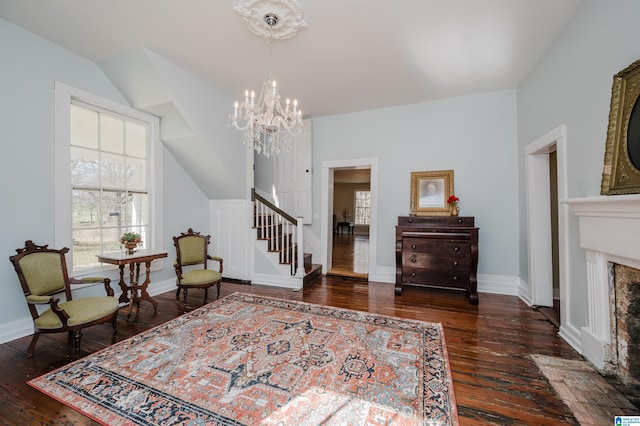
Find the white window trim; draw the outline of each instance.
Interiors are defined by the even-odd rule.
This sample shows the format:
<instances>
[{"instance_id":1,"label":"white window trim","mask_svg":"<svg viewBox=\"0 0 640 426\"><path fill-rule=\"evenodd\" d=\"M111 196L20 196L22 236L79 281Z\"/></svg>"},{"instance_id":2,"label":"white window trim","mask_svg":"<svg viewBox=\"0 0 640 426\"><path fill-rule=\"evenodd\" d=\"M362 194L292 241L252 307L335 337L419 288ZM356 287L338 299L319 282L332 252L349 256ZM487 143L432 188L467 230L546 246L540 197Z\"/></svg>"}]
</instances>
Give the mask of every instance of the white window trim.
<instances>
[{"instance_id":1,"label":"white window trim","mask_svg":"<svg viewBox=\"0 0 640 426\"><path fill-rule=\"evenodd\" d=\"M146 241L149 249L160 249L164 246L163 225L163 177L162 168L163 160L162 155L163 151L159 135L159 118L135 109L67 85L55 80L54 85L54 244L56 248L68 247L73 251L72 230L72 208L70 142L70 106L73 99L137 119L150 124L150 154L151 158L149 174L150 185L149 189L151 222L152 226L151 241ZM82 275L90 275L102 271L117 269L115 265L105 265L100 267L82 271ZM163 268L163 261L159 260L152 263L152 270L158 270ZM67 262L70 275L74 276L71 262Z\"/></svg>"}]
</instances>

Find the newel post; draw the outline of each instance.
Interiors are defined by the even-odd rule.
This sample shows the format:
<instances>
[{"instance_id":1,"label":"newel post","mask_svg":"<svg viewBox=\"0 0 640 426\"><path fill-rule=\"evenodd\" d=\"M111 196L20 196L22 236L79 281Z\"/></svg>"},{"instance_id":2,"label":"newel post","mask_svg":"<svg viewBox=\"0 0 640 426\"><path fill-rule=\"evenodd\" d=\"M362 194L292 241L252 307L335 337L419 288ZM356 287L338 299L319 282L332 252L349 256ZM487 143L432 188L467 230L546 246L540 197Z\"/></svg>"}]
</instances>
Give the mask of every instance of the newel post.
<instances>
[{"instance_id":1,"label":"newel post","mask_svg":"<svg viewBox=\"0 0 640 426\"><path fill-rule=\"evenodd\" d=\"M303 232L303 217L297 217L296 227L297 251L297 262L296 277L300 278L304 278L305 274L304 255Z\"/></svg>"}]
</instances>

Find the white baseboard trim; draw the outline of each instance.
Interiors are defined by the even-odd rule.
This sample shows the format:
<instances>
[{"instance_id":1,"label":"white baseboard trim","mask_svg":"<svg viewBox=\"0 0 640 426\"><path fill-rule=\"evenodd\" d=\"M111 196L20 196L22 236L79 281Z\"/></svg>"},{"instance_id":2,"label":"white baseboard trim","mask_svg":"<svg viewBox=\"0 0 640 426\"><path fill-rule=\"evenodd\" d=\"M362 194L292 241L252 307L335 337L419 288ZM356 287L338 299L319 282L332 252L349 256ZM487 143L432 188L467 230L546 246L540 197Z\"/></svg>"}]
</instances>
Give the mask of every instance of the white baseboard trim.
<instances>
[{"instance_id":1,"label":"white baseboard trim","mask_svg":"<svg viewBox=\"0 0 640 426\"><path fill-rule=\"evenodd\" d=\"M271 286L289 288L295 291L302 289L302 279L300 278L279 276L275 275L261 274L254 273L251 283L253 284Z\"/></svg>"},{"instance_id":2,"label":"white baseboard trim","mask_svg":"<svg viewBox=\"0 0 640 426\"><path fill-rule=\"evenodd\" d=\"M368 277L368 281L381 282L386 283L390 283L395 284L395 278L396 268L387 266L377 266L371 274L371 270Z\"/></svg>"},{"instance_id":3,"label":"white baseboard trim","mask_svg":"<svg viewBox=\"0 0 640 426\"><path fill-rule=\"evenodd\" d=\"M530 289L530 287L527 282L523 281L525 280L520 279L520 283L518 287L518 297L525 303L529 306L533 306L533 301Z\"/></svg>"},{"instance_id":4,"label":"white baseboard trim","mask_svg":"<svg viewBox=\"0 0 640 426\"><path fill-rule=\"evenodd\" d=\"M570 325L565 324L560 326L558 335L564 340L572 346L579 354L583 355L582 346L582 334L580 330Z\"/></svg>"},{"instance_id":5,"label":"white baseboard trim","mask_svg":"<svg viewBox=\"0 0 640 426\"><path fill-rule=\"evenodd\" d=\"M10 341L30 335L34 333L34 325L31 316L24 318L4 324L0 328L0 344L9 342Z\"/></svg>"},{"instance_id":6,"label":"white baseboard trim","mask_svg":"<svg viewBox=\"0 0 640 426\"><path fill-rule=\"evenodd\" d=\"M482 274L478 274L477 290L481 293L488 293L517 296L518 292L519 278L515 276L496 275Z\"/></svg>"}]
</instances>

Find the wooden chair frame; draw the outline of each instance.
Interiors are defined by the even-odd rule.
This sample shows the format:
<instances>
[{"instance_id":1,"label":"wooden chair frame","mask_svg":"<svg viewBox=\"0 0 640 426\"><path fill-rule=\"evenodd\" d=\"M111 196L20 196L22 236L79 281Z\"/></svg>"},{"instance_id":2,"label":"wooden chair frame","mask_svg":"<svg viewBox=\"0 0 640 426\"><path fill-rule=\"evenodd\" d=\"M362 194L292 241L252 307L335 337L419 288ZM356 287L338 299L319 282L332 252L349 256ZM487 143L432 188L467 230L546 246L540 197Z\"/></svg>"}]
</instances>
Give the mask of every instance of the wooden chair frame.
<instances>
[{"instance_id":1,"label":"wooden chair frame","mask_svg":"<svg viewBox=\"0 0 640 426\"><path fill-rule=\"evenodd\" d=\"M173 240L176 251L176 258L174 262L174 266L177 278L177 284L176 299L179 300L180 292L183 291L183 305L186 305L187 294L189 289L204 289L204 303L207 304L208 293L208 289L215 285L217 288L216 300L220 295L220 288L222 279L223 265L223 259L219 257L208 255L208 247L210 243L211 235L200 235L200 232L196 232L190 227L187 232L183 232L180 236L174 236ZM208 269L208 261L216 261L219 265L220 278L216 280L200 284L182 285L183 275L183 267L198 265L202 264L204 269ZM183 262L180 250L180 240L186 237L198 237L202 240L204 255L201 261L193 262Z\"/></svg>"},{"instance_id":2,"label":"wooden chair frame","mask_svg":"<svg viewBox=\"0 0 640 426\"><path fill-rule=\"evenodd\" d=\"M118 310L109 315L93 321L77 325L68 325L69 314L58 306L60 299L53 294L60 294L63 290L57 290L46 295L49 299L36 302L27 301L29 310L34 322L34 334L27 353L28 359L33 357L35 346L41 333L53 333L68 332L68 341L73 345L76 357L79 353L82 334L82 329L101 323L111 322L114 332L114 338L117 331L117 318ZM12 263L18 276L25 298L32 294L20 263L21 259L37 253L57 253L60 257L62 272L64 280L64 291L67 301L73 300L71 286L93 282L103 282L107 296L114 297L114 290L110 287L110 278L89 278L81 280L69 277L66 262L65 256L69 249L65 247L59 250L49 249L47 245L39 246L28 240L24 248L16 249L17 254L9 258ZM40 315L35 305L49 304L51 309L60 319L62 326L58 328L39 328L35 325L35 321Z\"/></svg>"}]
</instances>

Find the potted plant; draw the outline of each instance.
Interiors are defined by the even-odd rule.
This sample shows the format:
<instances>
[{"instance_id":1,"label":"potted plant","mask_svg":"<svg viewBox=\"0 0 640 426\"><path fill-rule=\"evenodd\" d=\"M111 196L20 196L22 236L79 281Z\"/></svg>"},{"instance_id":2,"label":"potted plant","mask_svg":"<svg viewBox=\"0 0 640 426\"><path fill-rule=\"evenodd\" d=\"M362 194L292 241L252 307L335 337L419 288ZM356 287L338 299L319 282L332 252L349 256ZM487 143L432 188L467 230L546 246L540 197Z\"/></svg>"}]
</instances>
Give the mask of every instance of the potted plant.
<instances>
[{"instance_id":1,"label":"potted plant","mask_svg":"<svg viewBox=\"0 0 640 426\"><path fill-rule=\"evenodd\" d=\"M141 238L140 234L133 232L128 232L123 234L120 239L120 243L123 244L126 249L128 254L133 254L135 249L141 242Z\"/></svg>"}]
</instances>

